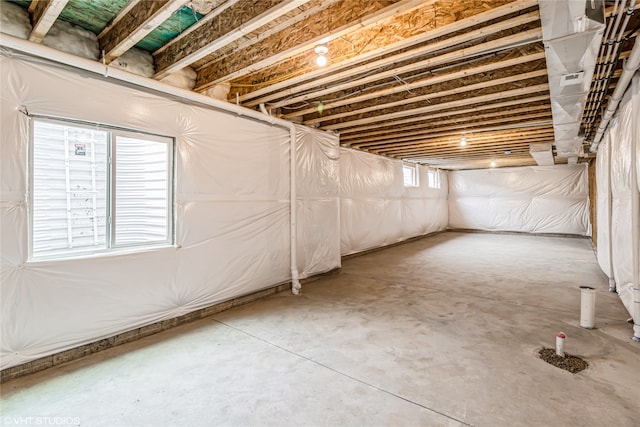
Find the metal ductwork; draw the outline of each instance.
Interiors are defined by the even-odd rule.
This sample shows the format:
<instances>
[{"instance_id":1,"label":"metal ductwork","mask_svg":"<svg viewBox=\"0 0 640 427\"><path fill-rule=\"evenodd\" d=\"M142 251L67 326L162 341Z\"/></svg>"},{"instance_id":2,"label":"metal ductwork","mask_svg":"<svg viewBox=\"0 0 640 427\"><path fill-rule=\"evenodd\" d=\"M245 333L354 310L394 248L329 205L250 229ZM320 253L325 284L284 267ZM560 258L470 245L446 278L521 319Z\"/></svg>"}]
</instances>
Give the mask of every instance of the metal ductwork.
<instances>
[{"instance_id":1,"label":"metal ductwork","mask_svg":"<svg viewBox=\"0 0 640 427\"><path fill-rule=\"evenodd\" d=\"M548 74L556 151L556 156L563 158L577 158L580 154L584 138L580 132L582 115L587 99L605 27L604 19L604 0L587 0L583 1L569 0L540 0L539 5Z\"/></svg>"}]
</instances>

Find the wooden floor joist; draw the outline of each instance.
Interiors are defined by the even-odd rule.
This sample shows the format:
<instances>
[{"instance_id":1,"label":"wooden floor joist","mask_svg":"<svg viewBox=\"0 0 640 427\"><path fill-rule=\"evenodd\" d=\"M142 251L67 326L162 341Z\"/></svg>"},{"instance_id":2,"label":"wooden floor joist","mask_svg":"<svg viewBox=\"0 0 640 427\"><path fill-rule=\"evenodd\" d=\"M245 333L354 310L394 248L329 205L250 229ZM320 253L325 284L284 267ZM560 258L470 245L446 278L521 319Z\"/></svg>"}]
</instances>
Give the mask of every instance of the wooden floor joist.
<instances>
[{"instance_id":1,"label":"wooden floor joist","mask_svg":"<svg viewBox=\"0 0 640 427\"><path fill-rule=\"evenodd\" d=\"M358 148L384 145L402 141L450 135L454 135L458 136L463 135L467 135L471 136L475 132L483 132L493 129L491 125L507 125L511 124L515 126L525 125L529 123L534 123L538 124L542 121L547 124L552 124L551 115L549 112L539 113L484 121L474 123L474 126L465 127L456 125L432 129L394 134L393 137L389 137L377 139L373 138L350 141L348 143L351 148Z\"/></svg>"},{"instance_id":2,"label":"wooden floor joist","mask_svg":"<svg viewBox=\"0 0 640 427\"><path fill-rule=\"evenodd\" d=\"M271 36L247 48L234 53L220 61L201 67L198 71L195 90L200 91L223 81L227 81L263 68L313 48L315 44L323 42L324 40L342 36L357 28L375 24L393 16L420 6L420 0L379 0L375 2L355 2L348 0L343 0L350 3L349 13L345 13L344 6L341 1L323 10L318 14L296 23L281 33ZM330 18L338 10L342 10L344 20ZM320 28L313 22L318 19L326 21L327 25ZM272 45L279 46L279 52L274 54ZM357 15L364 16L354 23L353 18ZM291 36L296 33L296 37Z\"/></svg>"},{"instance_id":3,"label":"wooden floor joist","mask_svg":"<svg viewBox=\"0 0 640 427\"><path fill-rule=\"evenodd\" d=\"M160 51L154 53L154 59L156 66L156 73L153 78L160 79L185 67L219 49L231 42L300 6L310 0L261 0L257 2L250 0L240 0L217 16L203 23L184 37L178 38L165 47ZM220 21L222 25L213 25L212 20Z\"/></svg>"},{"instance_id":4,"label":"wooden floor joist","mask_svg":"<svg viewBox=\"0 0 640 427\"><path fill-rule=\"evenodd\" d=\"M341 134L340 139L343 144L347 144L379 140L371 137L386 138L392 138L401 135L408 135L408 133L416 130L423 131L430 129L434 131L442 130L444 126L454 124L451 129L460 129L461 134L473 132L472 128L480 123L487 124L516 121L528 113L532 113L539 117L551 117L550 105L545 104L518 108L508 111L499 111L491 113L472 115L458 115L454 118L448 118L444 120L430 120L422 122L416 125L406 126L399 128L394 127L376 131L347 134Z\"/></svg>"},{"instance_id":5,"label":"wooden floor joist","mask_svg":"<svg viewBox=\"0 0 640 427\"><path fill-rule=\"evenodd\" d=\"M499 62L495 62L476 67L465 69L447 74L439 75L413 82L401 84L397 84L393 87L383 90L370 92L362 95L350 97L338 101L323 103L323 113L333 108L348 105L353 105L360 102L373 99L381 99L386 96L419 88L435 85L446 82L488 72L499 69L534 61L538 61L545 58L544 51L532 54L509 59ZM317 106L299 110L283 115L285 119L316 112Z\"/></svg>"},{"instance_id":6,"label":"wooden floor joist","mask_svg":"<svg viewBox=\"0 0 640 427\"><path fill-rule=\"evenodd\" d=\"M377 49L362 53L339 62L330 64L327 68L313 70L304 74L254 90L239 97L239 101L244 105L252 107L264 103L269 103L276 99L292 95L313 88L316 84L321 85L326 84L322 77L335 75L344 70L360 64L367 63L397 52L409 49L415 46L446 35L497 19L501 17L533 7L537 5L537 0L519 0L477 14L441 27L437 27L430 31L419 34L412 37L389 44Z\"/></svg>"},{"instance_id":7,"label":"wooden floor joist","mask_svg":"<svg viewBox=\"0 0 640 427\"><path fill-rule=\"evenodd\" d=\"M337 130L364 124L376 123L380 123L385 121L403 117L419 115L448 108L453 108L480 103L489 102L512 97L521 97L525 95L541 92L548 92L549 85L546 83L526 87L514 89L502 92L485 95L464 99L418 108L375 116L347 121L330 125L320 127L325 130Z\"/></svg>"},{"instance_id":8,"label":"wooden floor joist","mask_svg":"<svg viewBox=\"0 0 640 427\"><path fill-rule=\"evenodd\" d=\"M452 89L439 91L425 95L412 97L399 101L388 103L380 103L377 105L360 109L356 109L341 113L333 114L303 121L305 125L320 123L361 114L379 111L382 109L397 107L444 97L451 95L459 95L476 90L505 85L511 83L546 76L548 72L544 69L521 74L514 75L507 77L498 79L494 79L466 86L462 86Z\"/></svg>"},{"instance_id":9,"label":"wooden floor joist","mask_svg":"<svg viewBox=\"0 0 640 427\"><path fill-rule=\"evenodd\" d=\"M340 130L340 135L342 139L350 135L358 135L362 132L374 129L384 132L388 129L396 130L399 125L404 130L406 124L419 122L423 122L426 119L433 120L444 117L449 118L449 117L464 116L471 117L482 111L488 111L497 110L502 113L507 114L506 112L511 110L509 107L528 105L539 102L549 102L549 95L537 95L500 102L493 102L482 105L477 105L471 108L454 109L443 108L443 112L430 114L427 116L420 116L388 121L360 126L356 126ZM545 104L550 108L550 104Z\"/></svg>"}]
</instances>

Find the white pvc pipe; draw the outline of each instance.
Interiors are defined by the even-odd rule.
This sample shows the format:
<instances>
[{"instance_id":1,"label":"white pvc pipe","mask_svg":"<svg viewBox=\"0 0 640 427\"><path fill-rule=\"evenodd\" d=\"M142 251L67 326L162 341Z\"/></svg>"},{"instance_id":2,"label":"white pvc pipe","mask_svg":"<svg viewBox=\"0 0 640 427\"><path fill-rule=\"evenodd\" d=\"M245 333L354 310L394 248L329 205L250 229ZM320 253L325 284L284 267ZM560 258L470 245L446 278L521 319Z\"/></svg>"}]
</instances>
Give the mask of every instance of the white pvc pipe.
<instances>
[{"instance_id":1,"label":"white pvc pipe","mask_svg":"<svg viewBox=\"0 0 640 427\"><path fill-rule=\"evenodd\" d=\"M290 191L291 259L292 292L297 295L301 287L297 266L297 253L296 202L295 162L296 156L296 133L294 124L250 109L219 100L188 90L179 88L94 61L80 57L39 44L31 42L3 33L0 39L0 46L44 59L87 71L100 75L105 78L133 84L137 86L155 91L205 106L242 116L284 128L289 130L290 144L290 166L291 186Z\"/></svg>"},{"instance_id":2,"label":"white pvc pipe","mask_svg":"<svg viewBox=\"0 0 640 427\"><path fill-rule=\"evenodd\" d=\"M595 152L607 127L609 122L616 110L635 72L640 66L640 37L636 37L634 45L630 54L623 66L623 71L617 83L607 108L602 118L591 146L591 151Z\"/></svg>"},{"instance_id":3,"label":"white pvc pipe","mask_svg":"<svg viewBox=\"0 0 640 427\"><path fill-rule=\"evenodd\" d=\"M581 301L580 322L580 326L584 328L591 329L595 327L595 311L596 291L594 288L583 286L580 287L581 293Z\"/></svg>"},{"instance_id":4,"label":"white pvc pipe","mask_svg":"<svg viewBox=\"0 0 640 427\"><path fill-rule=\"evenodd\" d=\"M556 355L557 355L561 357L565 357L564 346L564 344L566 336L564 332L559 332L556 336Z\"/></svg>"},{"instance_id":5,"label":"white pvc pipe","mask_svg":"<svg viewBox=\"0 0 640 427\"><path fill-rule=\"evenodd\" d=\"M613 209L612 172L612 142L610 138L607 149L608 151L608 195L608 238L609 260L609 292L616 292L617 287L616 285L613 266L613 230L612 217Z\"/></svg>"},{"instance_id":6,"label":"white pvc pipe","mask_svg":"<svg viewBox=\"0 0 640 427\"><path fill-rule=\"evenodd\" d=\"M636 148L631 144L631 176L632 198L632 262L633 266L632 275L632 308L631 312L634 323L633 330L634 334L632 339L640 343L640 243L640 193L638 186L637 166L638 161ZM635 78L632 83L632 92L635 97L639 96L638 78ZM632 124L636 126L636 129L640 129L636 118ZM640 104L637 100L632 100L635 104ZM635 133L631 132L630 137Z\"/></svg>"}]
</instances>

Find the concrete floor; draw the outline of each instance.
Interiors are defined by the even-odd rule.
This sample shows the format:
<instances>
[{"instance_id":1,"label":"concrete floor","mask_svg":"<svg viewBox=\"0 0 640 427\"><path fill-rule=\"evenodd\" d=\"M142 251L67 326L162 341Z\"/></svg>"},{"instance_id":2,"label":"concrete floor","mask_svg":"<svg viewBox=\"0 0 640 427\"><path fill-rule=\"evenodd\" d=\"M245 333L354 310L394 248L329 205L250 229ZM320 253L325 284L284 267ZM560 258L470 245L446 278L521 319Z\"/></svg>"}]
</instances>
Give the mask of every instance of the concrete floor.
<instances>
[{"instance_id":1,"label":"concrete floor","mask_svg":"<svg viewBox=\"0 0 640 427\"><path fill-rule=\"evenodd\" d=\"M64 420L69 425L96 426L445 426L637 426L640 414L640 345L632 342L628 315L617 296L607 292L606 278L599 270L589 240L515 235L446 233L344 261L342 273L308 284L299 298L284 293L123 346L114 348L63 366L6 383L2 388L2 420L5 425L15 425L25 417L51 417L44 421ZM580 374L571 374L538 360L535 352L543 346L554 346L557 331L567 332L566 351L584 357L591 366ZM579 327L579 285L597 286L596 330L586 330Z\"/></svg>"}]
</instances>

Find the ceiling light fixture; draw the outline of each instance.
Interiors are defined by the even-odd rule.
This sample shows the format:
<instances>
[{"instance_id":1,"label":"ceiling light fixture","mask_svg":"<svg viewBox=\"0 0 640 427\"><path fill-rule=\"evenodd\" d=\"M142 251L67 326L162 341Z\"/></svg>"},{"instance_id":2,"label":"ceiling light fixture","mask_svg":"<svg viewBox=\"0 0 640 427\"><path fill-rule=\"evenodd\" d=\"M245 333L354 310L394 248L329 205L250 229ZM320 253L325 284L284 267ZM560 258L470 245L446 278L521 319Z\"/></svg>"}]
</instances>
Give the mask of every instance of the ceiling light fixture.
<instances>
[{"instance_id":1,"label":"ceiling light fixture","mask_svg":"<svg viewBox=\"0 0 640 427\"><path fill-rule=\"evenodd\" d=\"M491 168L495 168L496 166L496 161L493 159L492 158L490 165Z\"/></svg>"},{"instance_id":2,"label":"ceiling light fixture","mask_svg":"<svg viewBox=\"0 0 640 427\"><path fill-rule=\"evenodd\" d=\"M325 42L324 44L320 44L315 46L314 50L317 55L318 55L316 59L316 64L321 67L325 66L327 64L328 60L326 56L329 50L327 45Z\"/></svg>"},{"instance_id":3,"label":"ceiling light fixture","mask_svg":"<svg viewBox=\"0 0 640 427\"><path fill-rule=\"evenodd\" d=\"M460 146L464 146L463 147L467 145L467 141L466 136L462 136L460 140Z\"/></svg>"}]
</instances>

